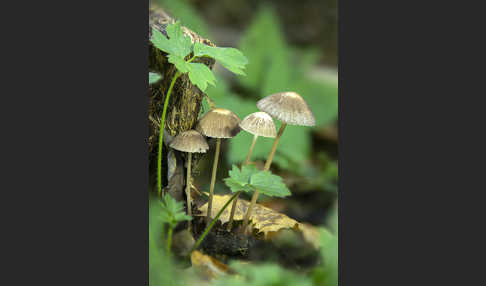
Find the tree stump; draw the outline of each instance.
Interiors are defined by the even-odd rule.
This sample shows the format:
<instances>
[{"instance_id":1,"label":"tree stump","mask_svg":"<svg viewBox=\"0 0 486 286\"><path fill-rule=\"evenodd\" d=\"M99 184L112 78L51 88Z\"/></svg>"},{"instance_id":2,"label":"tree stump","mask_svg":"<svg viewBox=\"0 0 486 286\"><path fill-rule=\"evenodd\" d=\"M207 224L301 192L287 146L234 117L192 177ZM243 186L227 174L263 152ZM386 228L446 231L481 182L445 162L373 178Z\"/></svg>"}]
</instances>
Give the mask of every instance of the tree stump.
<instances>
[{"instance_id":1,"label":"tree stump","mask_svg":"<svg viewBox=\"0 0 486 286\"><path fill-rule=\"evenodd\" d=\"M177 189L183 189L184 181L184 167L182 162L184 162L185 154L172 150L177 156L168 156L169 151L168 144L172 137L180 133L194 128L198 120L204 94L199 88L191 83L187 74L183 74L177 80L172 91L171 97L169 101L165 121L164 142L162 164L162 185L167 187L170 180L168 172L170 166L172 174L180 176L173 183L177 185ZM170 83L176 72L175 66L168 62L167 54L154 47L149 40L149 71L158 73L162 75L162 79L156 84L150 85L149 90L149 139L148 137L149 158L150 189L155 191L156 181L158 142L161 117L166 94L169 87ZM163 35L167 36L166 30L167 24L174 23L175 20L163 9L156 6L152 6L149 11L149 39L151 36L153 28L159 30ZM215 45L208 40L201 37L186 27L182 27L184 34L190 37L193 43L198 42L208 45L213 46ZM209 58L202 58L194 61L207 65L211 70L214 64L214 60ZM195 167L201 156L193 156L193 163ZM192 57L191 53L188 57Z\"/></svg>"}]
</instances>

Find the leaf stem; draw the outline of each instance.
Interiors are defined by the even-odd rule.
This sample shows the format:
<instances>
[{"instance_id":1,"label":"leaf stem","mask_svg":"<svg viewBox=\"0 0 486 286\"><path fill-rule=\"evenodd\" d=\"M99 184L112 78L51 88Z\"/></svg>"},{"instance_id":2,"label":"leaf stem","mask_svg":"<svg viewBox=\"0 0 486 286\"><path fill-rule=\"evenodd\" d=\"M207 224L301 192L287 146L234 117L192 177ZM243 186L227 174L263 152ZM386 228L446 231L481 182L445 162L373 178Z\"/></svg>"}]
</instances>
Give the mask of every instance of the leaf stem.
<instances>
[{"instance_id":1,"label":"leaf stem","mask_svg":"<svg viewBox=\"0 0 486 286\"><path fill-rule=\"evenodd\" d=\"M196 56L194 56L188 60L187 63L191 63L195 58L196 60Z\"/></svg>"},{"instance_id":2,"label":"leaf stem","mask_svg":"<svg viewBox=\"0 0 486 286\"><path fill-rule=\"evenodd\" d=\"M171 249L172 237L173 228L172 225L169 225L167 241L167 250L170 254Z\"/></svg>"},{"instance_id":3,"label":"leaf stem","mask_svg":"<svg viewBox=\"0 0 486 286\"><path fill-rule=\"evenodd\" d=\"M199 238L189 253L197 249L203 240L209 232L215 223L219 218L223 212L225 210L232 200L236 198L239 193L238 191L237 193L233 194L230 198L220 210L216 216L206 228L203 233Z\"/></svg>"},{"instance_id":4,"label":"leaf stem","mask_svg":"<svg viewBox=\"0 0 486 286\"><path fill-rule=\"evenodd\" d=\"M238 198L241 191L240 191L234 201L232 205L229 221L227 226L227 230L230 231L231 231L232 226L234 218L234 215L237 204ZM243 164L242 163L242 167L248 165L249 162L255 145L258 138L258 135L254 135L253 141L252 142L247 156Z\"/></svg>"},{"instance_id":5,"label":"leaf stem","mask_svg":"<svg viewBox=\"0 0 486 286\"><path fill-rule=\"evenodd\" d=\"M157 173L158 195L161 196L162 190L162 173L161 166L162 160L163 138L164 129L165 123L165 118L168 105L170 97L171 94L175 83L177 79L181 74L178 70L172 80L169 89L168 89L165 101L161 118L159 136L158 152Z\"/></svg>"}]
</instances>

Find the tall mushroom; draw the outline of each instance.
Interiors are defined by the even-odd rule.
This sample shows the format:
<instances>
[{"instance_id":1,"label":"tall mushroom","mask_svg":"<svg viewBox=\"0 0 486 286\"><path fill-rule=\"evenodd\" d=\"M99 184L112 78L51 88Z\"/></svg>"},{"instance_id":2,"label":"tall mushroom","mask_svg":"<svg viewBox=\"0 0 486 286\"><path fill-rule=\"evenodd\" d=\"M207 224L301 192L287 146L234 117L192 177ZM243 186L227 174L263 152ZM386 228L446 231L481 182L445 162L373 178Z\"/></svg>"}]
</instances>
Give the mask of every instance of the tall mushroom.
<instances>
[{"instance_id":1,"label":"tall mushroom","mask_svg":"<svg viewBox=\"0 0 486 286\"><path fill-rule=\"evenodd\" d=\"M216 108L209 111L201 118L196 127L196 130L208 137L217 138L216 147L211 180L206 223L210 223L215 180L219 157L221 141L221 138L231 138L235 136L239 133L240 129L238 125L240 121L238 116L230 110L221 108Z\"/></svg>"},{"instance_id":2,"label":"tall mushroom","mask_svg":"<svg viewBox=\"0 0 486 286\"><path fill-rule=\"evenodd\" d=\"M191 201L190 189L191 185L190 179L191 177L191 167L192 153L206 153L209 147L204 137L198 132L194 130L190 130L181 133L176 136L171 143L170 147L179 151L188 152L187 161L186 189L187 211L189 216L192 216ZM188 227L190 231L192 227L191 221L188 221Z\"/></svg>"},{"instance_id":3,"label":"tall mushroom","mask_svg":"<svg viewBox=\"0 0 486 286\"><path fill-rule=\"evenodd\" d=\"M264 170L269 170L271 164L280 138L284 131L287 125L314 126L315 124L315 119L308 105L300 95L294 92L283 92L279 93L273 94L262 99L257 102L257 107L261 110L269 114L273 117L283 122L274 141L272 148L264 166ZM242 229L245 230L248 224L248 221L259 194L258 190L255 190L249 207L245 215Z\"/></svg>"},{"instance_id":4,"label":"tall mushroom","mask_svg":"<svg viewBox=\"0 0 486 286\"><path fill-rule=\"evenodd\" d=\"M257 140L259 136L274 138L276 137L276 129L275 125L271 116L264 112L255 112L245 117L239 124L240 128L254 135L248 154L242 166L244 166L248 164L255 145ZM233 220L238 198L239 194L235 198L233 202L229 221L227 226L227 230L230 231L233 223Z\"/></svg>"}]
</instances>

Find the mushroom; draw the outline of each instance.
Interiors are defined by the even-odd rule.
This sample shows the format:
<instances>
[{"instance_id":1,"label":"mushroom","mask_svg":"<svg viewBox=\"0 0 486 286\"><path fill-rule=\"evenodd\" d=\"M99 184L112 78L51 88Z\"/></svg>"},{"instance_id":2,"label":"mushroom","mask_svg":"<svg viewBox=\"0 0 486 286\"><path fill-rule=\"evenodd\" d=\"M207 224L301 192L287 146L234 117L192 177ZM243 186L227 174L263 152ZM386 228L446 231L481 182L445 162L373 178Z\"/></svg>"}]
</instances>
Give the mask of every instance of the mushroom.
<instances>
[{"instance_id":1,"label":"mushroom","mask_svg":"<svg viewBox=\"0 0 486 286\"><path fill-rule=\"evenodd\" d=\"M240 128L254 135L248 154L242 166L244 166L248 164L255 145L258 137L260 136L274 138L276 137L276 129L275 125L271 116L264 112L255 112L245 117L239 124ZM233 220L238 198L239 194L235 198L233 202L229 221L227 226L227 230L230 231L233 223Z\"/></svg>"},{"instance_id":2,"label":"mushroom","mask_svg":"<svg viewBox=\"0 0 486 286\"><path fill-rule=\"evenodd\" d=\"M210 223L215 180L219 157L221 141L221 138L231 138L235 136L239 133L240 129L238 125L240 121L238 116L230 110L221 108L215 108L207 112L199 121L195 129L207 137L217 138L216 145L215 156L213 166L207 212L206 223Z\"/></svg>"},{"instance_id":3,"label":"mushroom","mask_svg":"<svg viewBox=\"0 0 486 286\"><path fill-rule=\"evenodd\" d=\"M190 181L191 175L191 167L192 153L206 153L209 147L204 137L198 132L194 130L190 130L181 133L176 136L171 143L170 147L176 150L188 153L187 160L186 190L187 208L188 215L192 217L191 200L190 189L191 185ZM189 230L192 228L191 221L188 221L188 226Z\"/></svg>"},{"instance_id":4,"label":"mushroom","mask_svg":"<svg viewBox=\"0 0 486 286\"><path fill-rule=\"evenodd\" d=\"M283 133L286 126L288 125L311 126L315 126L315 119L308 105L300 95L294 92L282 92L280 93L272 94L258 101L257 104L258 109L267 113L278 120L282 121L282 124L275 139L270 153L265 163L264 170L269 170L271 164L280 138ZM249 207L245 215L242 229L245 230L248 224L249 217L258 197L258 190L255 190Z\"/></svg>"}]
</instances>

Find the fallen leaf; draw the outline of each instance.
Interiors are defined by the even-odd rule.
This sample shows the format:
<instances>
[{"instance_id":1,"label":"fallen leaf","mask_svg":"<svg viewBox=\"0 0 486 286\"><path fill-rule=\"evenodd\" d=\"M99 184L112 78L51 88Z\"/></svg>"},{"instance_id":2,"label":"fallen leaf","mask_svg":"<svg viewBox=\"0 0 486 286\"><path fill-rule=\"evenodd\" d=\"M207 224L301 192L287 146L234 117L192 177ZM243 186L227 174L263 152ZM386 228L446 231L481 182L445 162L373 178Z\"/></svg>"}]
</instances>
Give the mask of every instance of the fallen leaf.
<instances>
[{"instance_id":1,"label":"fallen leaf","mask_svg":"<svg viewBox=\"0 0 486 286\"><path fill-rule=\"evenodd\" d=\"M321 241L320 240L320 234L319 229L309 224L303 223L298 223L298 228L302 233L305 240L312 245L315 249L319 249Z\"/></svg>"},{"instance_id":2,"label":"fallen leaf","mask_svg":"<svg viewBox=\"0 0 486 286\"><path fill-rule=\"evenodd\" d=\"M233 273L227 265L210 256L204 254L196 250L191 253L191 262L193 267L206 278L211 280L228 274Z\"/></svg>"},{"instance_id":3,"label":"fallen leaf","mask_svg":"<svg viewBox=\"0 0 486 286\"><path fill-rule=\"evenodd\" d=\"M318 250L319 246L319 233L316 227L308 224L301 223L287 216L267 207L257 204L256 204L250 217L253 227L259 232L263 233L266 240L271 239L279 230L286 229L293 229L302 233L305 240ZM234 219L235 221L242 220L249 206L250 202L239 198L235 210ZM228 195L214 195L213 198L212 214L215 216L228 200L232 196ZM231 207L231 203L223 212L219 218L219 219L223 224L229 221ZM198 208L201 212L198 216L206 216L207 210L207 203Z\"/></svg>"}]
</instances>

